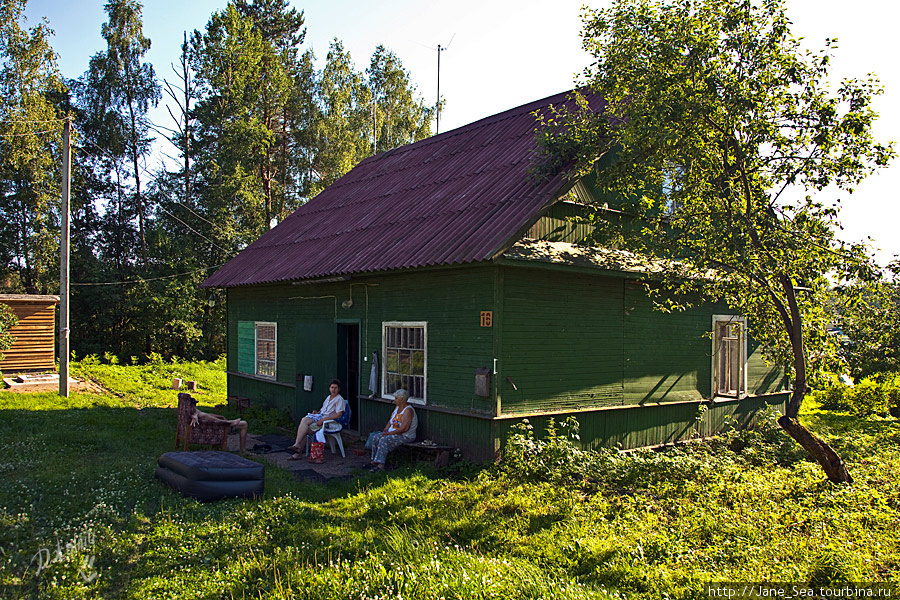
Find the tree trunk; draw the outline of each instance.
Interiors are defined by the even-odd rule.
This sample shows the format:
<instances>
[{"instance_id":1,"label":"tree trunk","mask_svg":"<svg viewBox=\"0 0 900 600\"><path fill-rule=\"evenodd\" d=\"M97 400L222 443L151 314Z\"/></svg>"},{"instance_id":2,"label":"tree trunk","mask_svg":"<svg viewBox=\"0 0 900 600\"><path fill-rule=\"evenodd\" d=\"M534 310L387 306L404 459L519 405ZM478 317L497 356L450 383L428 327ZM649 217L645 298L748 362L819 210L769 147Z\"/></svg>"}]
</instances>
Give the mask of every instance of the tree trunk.
<instances>
[{"instance_id":1,"label":"tree trunk","mask_svg":"<svg viewBox=\"0 0 900 600\"><path fill-rule=\"evenodd\" d=\"M829 480L835 483L852 483L852 478L842 460L831 446L811 433L799 422L799 412L803 401L809 390L807 383L807 370L802 319L793 281L786 275L780 275L780 280L786 297L788 314L781 310L786 330L790 340L793 353L795 371L794 376L794 389L787 403L785 415L778 419L779 426L804 448L820 464Z\"/></svg>"},{"instance_id":2,"label":"tree trunk","mask_svg":"<svg viewBox=\"0 0 900 600\"><path fill-rule=\"evenodd\" d=\"M825 472L829 480L835 483L852 483L853 480L841 458L829 444L815 436L801 424L796 416L784 415L777 420L779 426L804 448L818 462ZM793 395L799 395L799 399L795 401L792 396L791 403L799 406L806 393L805 389L795 391Z\"/></svg>"}]
</instances>

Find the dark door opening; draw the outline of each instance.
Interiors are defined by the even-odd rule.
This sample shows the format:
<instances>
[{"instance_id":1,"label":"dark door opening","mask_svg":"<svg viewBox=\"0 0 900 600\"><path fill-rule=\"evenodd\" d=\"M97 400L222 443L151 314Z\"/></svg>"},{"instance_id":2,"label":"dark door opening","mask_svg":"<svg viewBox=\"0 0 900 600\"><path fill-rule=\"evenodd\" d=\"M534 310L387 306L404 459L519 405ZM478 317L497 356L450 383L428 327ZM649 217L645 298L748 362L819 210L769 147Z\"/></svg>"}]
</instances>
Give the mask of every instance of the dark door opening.
<instances>
[{"instance_id":1,"label":"dark door opening","mask_svg":"<svg viewBox=\"0 0 900 600\"><path fill-rule=\"evenodd\" d=\"M344 393L342 394L348 402L352 412L349 429L358 430L359 388L360 373L359 368L359 324L349 323L337 323L338 341L337 348L338 354L337 358L338 366L337 377L342 381Z\"/></svg>"}]
</instances>

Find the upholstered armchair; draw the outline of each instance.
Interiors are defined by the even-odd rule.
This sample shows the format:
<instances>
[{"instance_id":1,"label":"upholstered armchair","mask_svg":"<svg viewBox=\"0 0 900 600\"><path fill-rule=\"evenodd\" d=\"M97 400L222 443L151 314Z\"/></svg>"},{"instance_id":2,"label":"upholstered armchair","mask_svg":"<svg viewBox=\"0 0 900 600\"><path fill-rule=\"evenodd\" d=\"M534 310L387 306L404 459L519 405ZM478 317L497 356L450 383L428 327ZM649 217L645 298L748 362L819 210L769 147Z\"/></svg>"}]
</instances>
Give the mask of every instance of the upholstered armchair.
<instances>
[{"instance_id":1,"label":"upholstered armchair","mask_svg":"<svg viewBox=\"0 0 900 600\"><path fill-rule=\"evenodd\" d=\"M175 448L178 449L180 443L183 444L183 450L188 450L190 444L219 445L222 451L226 449L227 439L231 424L227 422L199 421L198 426L191 427L191 417L195 408L195 401L189 393L178 393L178 400L176 437Z\"/></svg>"}]
</instances>

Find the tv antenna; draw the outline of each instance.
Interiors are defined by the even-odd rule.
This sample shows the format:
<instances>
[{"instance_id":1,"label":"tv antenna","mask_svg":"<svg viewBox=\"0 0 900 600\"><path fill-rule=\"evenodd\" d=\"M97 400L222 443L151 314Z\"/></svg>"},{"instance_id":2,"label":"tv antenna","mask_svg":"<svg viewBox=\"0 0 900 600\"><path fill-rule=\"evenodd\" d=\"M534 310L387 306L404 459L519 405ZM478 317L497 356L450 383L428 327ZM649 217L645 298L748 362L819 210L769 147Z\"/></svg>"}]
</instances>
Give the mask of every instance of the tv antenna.
<instances>
[{"instance_id":1,"label":"tv antenna","mask_svg":"<svg viewBox=\"0 0 900 600\"><path fill-rule=\"evenodd\" d=\"M446 51L449 47L455 37L455 32L445 47L438 44L437 49L437 91L436 114L436 136L440 131L440 115L441 107L440 84L440 64L441 52Z\"/></svg>"}]
</instances>

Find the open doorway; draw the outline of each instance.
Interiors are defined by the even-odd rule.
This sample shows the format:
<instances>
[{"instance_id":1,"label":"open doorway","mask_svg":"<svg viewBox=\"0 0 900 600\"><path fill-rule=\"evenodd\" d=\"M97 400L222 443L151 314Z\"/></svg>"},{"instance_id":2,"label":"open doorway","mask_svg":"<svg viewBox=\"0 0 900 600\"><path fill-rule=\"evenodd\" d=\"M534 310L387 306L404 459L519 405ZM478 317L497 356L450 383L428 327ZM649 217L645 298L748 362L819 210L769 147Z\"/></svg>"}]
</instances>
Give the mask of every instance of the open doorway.
<instances>
[{"instance_id":1,"label":"open doorway","mask_svg":"<svg viewBox=\"0 0 900 600\"><path fill-rule=\"evenodd\" d=\"M348 429L358 430L359 388L360 373L359 336L359 323L337 323L337 338L337 376L343 383L345 398L348 402L352 412L350 423Z\"/></svg>"}]
</instances>

